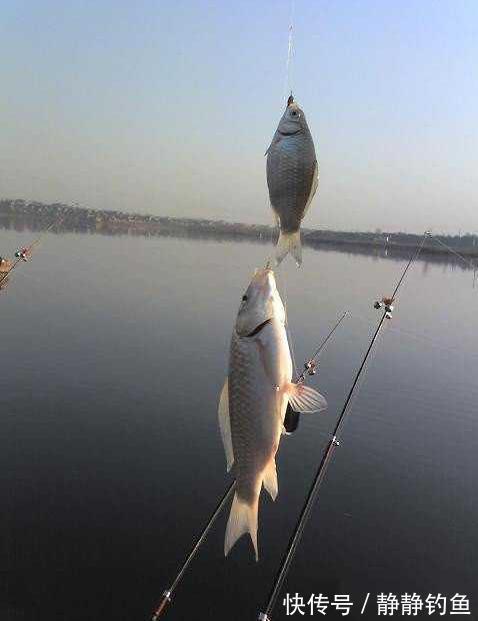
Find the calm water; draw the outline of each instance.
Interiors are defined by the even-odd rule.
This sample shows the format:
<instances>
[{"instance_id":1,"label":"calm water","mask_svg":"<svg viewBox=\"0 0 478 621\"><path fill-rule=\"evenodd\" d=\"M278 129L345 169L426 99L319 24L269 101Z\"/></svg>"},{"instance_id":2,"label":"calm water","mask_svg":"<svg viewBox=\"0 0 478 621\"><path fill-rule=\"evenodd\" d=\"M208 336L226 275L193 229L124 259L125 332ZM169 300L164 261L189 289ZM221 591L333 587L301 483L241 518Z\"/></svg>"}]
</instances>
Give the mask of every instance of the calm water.
<instances>
[{"instance_id":1,"label":"calm water","mask_svg":"<svg viewBox=\"0 0 478 621\"><path fill-rule=\"evenodd\" d=\"M244 243L48 234L30 264L21 265L0 297L3 362L0 377L1 428L0 463L2 581L0 587L1 620L146 620L228 481L216 420L217 398L225 376L229 339L238 304L253 268L262 264L268 247ZM478 291L472 289L472 275L456 267L418 262L406 282L393 321L382 336L353 409L285 587L289 593L347 593L355 602L354 620L367 592L468 594L477 619L478 531L477 471L478 467L478 337L476 332ZM301 271L288 262L278 281L286 295L296 358L302 363L345 308L353 312L321 358L321 374L313 383L328 397L328 412L303 417L298 432L282 442L278 459L280 493L275 505L263 495L260 513L260 563L254 563L249 541L244 537L226 561L222 552L226 515L222 516L178 591L166 618L256 620L317 464L379 315L372 308L373 300L391 291L404 262L306 249ZM29 243L35 234L0 231L1 254L12 254L18 245ZM284 609L278 605L274 619L286 618ZM363 619L377 618L372 607Z\"/></svg>"}]
</instances>

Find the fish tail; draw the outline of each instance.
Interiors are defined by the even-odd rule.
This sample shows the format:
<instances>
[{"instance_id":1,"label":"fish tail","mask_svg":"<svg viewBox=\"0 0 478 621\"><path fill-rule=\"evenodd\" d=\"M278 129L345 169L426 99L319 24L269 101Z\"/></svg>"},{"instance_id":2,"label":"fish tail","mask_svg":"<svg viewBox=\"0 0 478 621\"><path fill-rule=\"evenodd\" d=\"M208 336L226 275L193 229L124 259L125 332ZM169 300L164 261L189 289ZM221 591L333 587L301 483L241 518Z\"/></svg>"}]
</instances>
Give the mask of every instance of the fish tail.
<instances>
[{"instance_id":1,"label":"fish tail","mask_svg":"<svg viewBox=\"0 0 478 621\"><path fill-rule=\"evenodd\" d=\"M258 508L259 496L254 500L252 505L243 500L235 493L227 525L225 538L224 549L225 557L229 552L239 538L245 533L249 533L254 547L256 561L258 561L257 530L258 530Z\"/></svg>"},{"instance_id":2,"label":"fish tail","mask_svg":"<svg viewBox=\"0 0 478 621\"><path fill-rule=\"evenodd\" d=\"M293 232L280 232L278 242L276 248L276 265L279 265L289 252L294 258L298 267L302 264L302 252L300 234L300 230Z\"/></svg>"}]
</instances>

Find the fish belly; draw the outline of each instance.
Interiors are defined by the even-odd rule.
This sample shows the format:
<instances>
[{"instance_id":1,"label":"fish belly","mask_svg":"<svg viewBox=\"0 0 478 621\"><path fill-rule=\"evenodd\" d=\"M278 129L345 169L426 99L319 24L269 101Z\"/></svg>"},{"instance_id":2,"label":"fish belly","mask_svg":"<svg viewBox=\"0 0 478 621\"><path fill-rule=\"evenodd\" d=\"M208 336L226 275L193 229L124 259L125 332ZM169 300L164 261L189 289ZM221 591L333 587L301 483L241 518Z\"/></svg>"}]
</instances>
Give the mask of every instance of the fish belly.
<instances>
[{"instance_id":1,"label":"fish belly","mask_svg":"<svg viewBox=\"0 0 478 621\"><path fill-rule=\"evenodd\" d=\"M292 367L285 329L279 325L267 325L258 337L248 338L241 338L234 334L231 345L229 380L229 400L231 433L233 446L237 495L245 502L253 504L260 493L264 470L275 456L280 440L287 402L287 397L275 388L291 380Z\"/></svg>"},{"instance_id":2,"label":"fish belly","mask_svg":"<svg viewBox=\"0 0 478 621\"><path fill-rule=\"evenodd\" d=\"M293 136L285 136L273 143L269 149L267 163L267 177L271 206L279 219L281 230L287 233L298 231L311 195L314 183L316 160L314 145L311 137L301 133Z\"/></svg>"}]
</instances>

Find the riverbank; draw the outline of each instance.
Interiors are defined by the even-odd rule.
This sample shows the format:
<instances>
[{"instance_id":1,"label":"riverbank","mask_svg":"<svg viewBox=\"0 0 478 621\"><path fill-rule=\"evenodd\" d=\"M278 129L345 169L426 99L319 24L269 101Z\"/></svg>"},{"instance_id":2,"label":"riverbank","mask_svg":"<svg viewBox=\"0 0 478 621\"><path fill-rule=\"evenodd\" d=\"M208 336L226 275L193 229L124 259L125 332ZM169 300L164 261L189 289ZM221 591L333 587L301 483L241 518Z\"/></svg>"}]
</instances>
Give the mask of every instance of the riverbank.
<instances>
[{"instance_id":1,"label":"riverbank","mask_svg":"<svg viewBox=\"0 0 478 621\"><path fill-rule=\"evenodd\" d=\"M269 226L200 219L178 218L129 213L109 210L95 210L59 203L47 204L20 200L4 199L0 201L0 227L18 229L26 226L32 230L41 230L55 222L53 229L57 231L86 232L109 235L180 236L222 240L251 241L261 243L270 243L277 235L276 230ZM303 228L302 233L302 242L305 247L320 248L328 247L354 252L373 250L382 253L399 255L407 252L420 242L422 234L376 232L350 232ZM457 236L435 236L458 253L470 258L478 258L478 236L468 234ZM422 252L426 254L442 255L448 252L444 247L430 239L425 242Z\"/></svg>"}]
</instances>

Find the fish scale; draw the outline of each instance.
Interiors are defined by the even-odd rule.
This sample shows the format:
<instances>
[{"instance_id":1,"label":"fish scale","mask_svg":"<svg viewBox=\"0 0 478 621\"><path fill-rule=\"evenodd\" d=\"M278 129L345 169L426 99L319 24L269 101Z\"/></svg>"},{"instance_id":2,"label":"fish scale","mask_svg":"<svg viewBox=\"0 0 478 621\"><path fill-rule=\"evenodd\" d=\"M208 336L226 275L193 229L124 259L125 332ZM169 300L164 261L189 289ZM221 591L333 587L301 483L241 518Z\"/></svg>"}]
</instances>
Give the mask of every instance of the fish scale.
<instances>
[{"instance_id":1,"label":"fish scale","mask_svg":"<svg viewBox=\"0 0 478 621\"><path fill-rule=\"evenodd\" d=\"M236 489L239 496L249 503L254 500L261 483L258 478L270 460L272 452L280 437L282 425L280 414L277 410L277 395L272 386L272 382L266 377L259 354L259 346L255 337L243 338L233 335L231 343L229 385L230 416L235 465ZM262 337L275 336L271 327L265 326Z\"/></svg>"},{"instance_id":2,"label":"fish scale","mask_svg":"<svg viewBox=\"0 0 478 621\"><path fill-rule=\"evenodd\" d=\"M290 251L299 266L301 262L300 226L315 194L318 183L318 167L314 144L304 113L293 100L288 105L281 119L267 152L267 162L266 169L270 203L279 225L280 234L276 250L276 261L278 265Z\"/></svg>"},{"instance_id":3,"label":"fish scale","mask_svg":"<svg viewBox=\"0 0 478 621\"><path fill-rule=\"evenodd\" d=\"M272 145L268 155L267 167L270 198L272 208L279 218L281 230L285 232L293 232L298 230L313 186L316 162L315 150L312 141L304 140L302 133L283 139Z\"/></svg>"}]
</instances>

